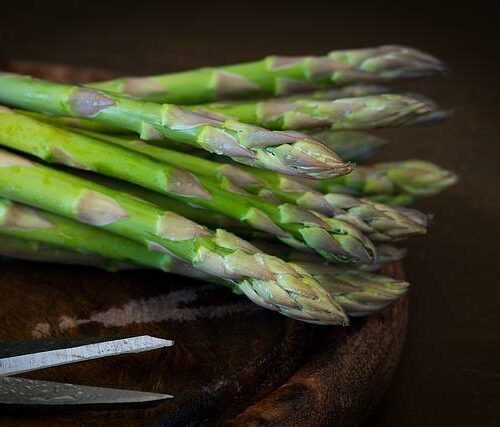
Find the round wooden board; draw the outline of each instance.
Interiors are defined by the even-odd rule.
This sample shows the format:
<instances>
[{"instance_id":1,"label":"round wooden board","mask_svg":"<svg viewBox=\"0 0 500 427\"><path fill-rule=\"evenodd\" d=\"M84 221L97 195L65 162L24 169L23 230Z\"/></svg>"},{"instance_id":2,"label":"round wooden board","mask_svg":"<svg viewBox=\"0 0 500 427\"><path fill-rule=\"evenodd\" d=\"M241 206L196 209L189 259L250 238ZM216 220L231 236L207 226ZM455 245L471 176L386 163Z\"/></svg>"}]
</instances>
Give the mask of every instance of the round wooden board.
<instances>
[{"instance_id":1,"label":"round wooden board","mask_svg":"<svg viewBox=\"0 0 500 427\"><path fill-rule=\"evenodd\" d=\"M96 425L117 426L154 425L314 425L352 426L360 424L378 403L390 380L401 352L406 328L408 305L406 297L374 317L354 320L349 328L314 327L259 308L225 289L184 278L150 271L109 273L93 269L10 261L0 266L0 341L7 341L49 337L54 338L106 335L148 334L175 340L175 347L145 354L124 356L51 369L23 376L37 379L158 392L173 394L175 398L159 407L113 411L77 411L41 413L0 413L0 426L65 426ZM114 77L112 72L25 61L3 61L1 69L61 81L85 82ZM400 263L386 267L385 273L400 279L403 275Z\"/></svg>"},{"instance_id":2,"label":"round wooden board","mask_svg":"<svg viewBox=\"0 0 500 427\"><path fill-rule=\"evenodd\" d=\"M2 263L0 279L0 341L46 338L148 334L175 340L175 347L138 355L129 355L44 370L24 376L31 378L174 394L175 398L155 408L106 411L82 411L39 413L0 413L0 426L30 426L81 425L83 420L88 425L128 426L158 423L165 425L231 424L236 425L332 425L355 425L365 417L381 397L396 365L405 333L407 304L404 300L367 319L358 319L348 328L311 326L260 308L224 288L154 271L132 271L111 273L89 268L49 265L16 261ZM398 276L398 266L391 266Z\"/></svg>"}]
</instances>

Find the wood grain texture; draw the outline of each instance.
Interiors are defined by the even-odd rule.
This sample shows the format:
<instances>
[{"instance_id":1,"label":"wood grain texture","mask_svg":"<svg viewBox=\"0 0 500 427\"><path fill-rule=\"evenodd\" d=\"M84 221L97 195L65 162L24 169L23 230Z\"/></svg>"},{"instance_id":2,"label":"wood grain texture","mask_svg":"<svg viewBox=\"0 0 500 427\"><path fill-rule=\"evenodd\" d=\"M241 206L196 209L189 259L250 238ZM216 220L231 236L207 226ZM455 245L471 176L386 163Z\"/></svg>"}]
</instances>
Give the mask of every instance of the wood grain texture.
<instances>
[{"instance_id":1,"label":"wood grain texture","mask_svg":"<svg viewBox=\"0 0 500 427\"><path fill-rule=\"evenodd\" d=\"M88 268L35 264L24 262L7 262L1 266L0 295L4 296L0 302L0 339L5 341L26 339L147 334L175 340L175 347L149 353L95 361L32 373L25 377L88 385L105 386L173 394L176 398L157 408L127 412L121 411L108 413L68 415L46 418L47 425L58 421L76 425L83 418L98 423L105 419L109 425L135 425L144 419L155 420L162 419L176 425L183 425L192 419L199 420L214 414L228 406L244 406L246 396L253 396L261 387L263 393L269 392L293 372L312 339L314 328L262 309L223 288L159 272L145 271L110 273ZM28 418L9 420L16 425L29 425ZM0 425L8 425L7 420L0 415ZM44 425L40 417L33 425Z\"/></svg>"},{"instance_id":2,"label":"wood grain texture","mask_svg":"<svg viewBox=\"0 0 500 427\"><path fill-rule=\"evenodd\" d=\"M175 398L156 408L113 411L88 411L27 414L0 413L0 426L60 426L99 425L115 426L158 425L315 425L351 426L360 424L378 403L397 365L405 335L408 305L406 298L373 317L355 320L349 328L314 327L259 308L225 289L184 278L151 271L108 273L96 269L9 261L0 265L0 340L17 340L50 337L58 338L103 335L148 334L176 340L176 347L140 355L129 355L36 372L25 377L89 385L134 389L173 394ZM5 61L3 69L61 81L87 81L112 77L111 72L21 61ZM401 265L390 265L386 273L402 279Z\"/></svg>"},{"instance_id":3,"label":"wood grain texture","mask_svg":"<svg viewBox=\"0 0 500 427\"><path fill-rule=\"evenodd\" d=\"M1 265L0 286L0 340L146 334L173 339L176 343L175 347L140 355L128 355L39 371L23 377L89 385L123 388L174 394L175 398L156 408L113 411L87 411L28 414L0 414L0 426L77 426L84 420L89 425L134 426L160 422L164 425L338 425L356 425L369 414L386 388L397 362L403 341L406 324L407 303L404 299L378 315L354 321L349 328L314 327L259 308L223 288L155 271L142 271L110 273L90 268L40 264L8 260ZM396 268L394 276L402 275Z\"/></svg>"}]
</instances>

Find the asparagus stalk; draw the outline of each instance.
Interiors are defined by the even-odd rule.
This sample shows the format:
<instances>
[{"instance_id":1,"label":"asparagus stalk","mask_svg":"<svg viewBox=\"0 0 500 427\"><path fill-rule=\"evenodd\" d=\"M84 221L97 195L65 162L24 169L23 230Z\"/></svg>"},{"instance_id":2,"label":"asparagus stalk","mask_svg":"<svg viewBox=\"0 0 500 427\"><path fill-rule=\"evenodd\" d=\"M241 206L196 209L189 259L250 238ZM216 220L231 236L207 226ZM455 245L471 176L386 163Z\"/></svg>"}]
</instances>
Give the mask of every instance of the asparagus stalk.
<instances>
[{"instance_id":1,"label":"asparagus stalk","mask_svg":"<svg viewBox=\"0 0 500 427\"><path fill-rule=\"evenodd\" d=\"M228 156L237 161L254 166L273 169L286 174L305 176L313 178L325 178L347 173L352 169L352 165L344 163L338 156L319 142L304 134L280 132L275 132L229 120L220 120L187 110L179 106L166 104L162 105L82 87L62 84L12 74L0 73L0 102L21 108L49 114L90 119L107 124L124 128L139 133L142 139L158 140L168 143L168 139L193 145L213 153Z\"/></svg>"},{"instance_id":2,"label":"asparagus stalk","mask_svg":"<svg viewBox=\"0 0 500 427\"><path fill-rule=\"evenodd\" d=\"M34 257L43 259L46 253L44 249L46 245L57 248L57 253L62 256L69 251L74 251L74 257L64 258L73 263L73 259L78 259L78 254L84 254L88 261L107 268L114 268L120 265L135 264L167 271L175 270L177 265L183 262L167 254L148 250L145 246L133 241L92 226L69 219L0 197L0 231L3 254L30 259L27 253L32 253Z\"/></svg>"},{"instance_id":3,"label":"asparagus stalk","mask_svg":"<svg viewBox=\"0 0 500 427\"><path fill-rule=\"evenodd\" d=\"M200 182L204 182L200 175L219 181L224 188L233 189L235 185L279 205L283 203L291 203L318 212L321 219L333 228L337 226L339 220L353 225L374 241L390 241L426 232L425 216L416 211L410 210L404 212L373 201L355 198L351 196L339 194L323 194L293 180L272 172L240 167L219 163L187 154L164 149L139 142L111 136L91 134L104 140L130 149L171 165L182 164L185 169L198 175ZM226 212L220 212L227 215L231 215Z\"/></svg>"},{"instance_id":4,"label":"asparagus stalk","mask_svg":"<svg viewBox=\"0 0 500 427\"><path fill-rule=\"evenodd\" d=\"M349 316L367 316L383 308L405 293L408 286L406 282L398 281L388 277L359 271L352 269L341 268L315 263L299 263L300 267L307 269L340 304ZM140 268L141 265L123 263L87 252L65 249L49 244L44 244L34 240L27 240L0 234L0 256L31 261L96 267L111 271ZM187 275L194 272L194 277L217 283L213 276L200 276L197 271L180 261L172 259L172 263L169 267L169 272Z\"/></svg>"},{"instance_id":5,"label":"asparagus stalk","mask_svg":"<svg viewBox=\"0 0 500 427\"><path fill-rule=\"evenodd\" d=\"M382 201L390 201L394 204L405 204L416 198L435 195L457 182L457 175L430 162L419 160L405 160L407 161L380 163L368 166L360 166L347 176L331 180L316 181L308 180L303 182L319 191L341 193L372 198Z\"/></svg>"},{"instance_id":6,"label":"asparagus stalk","mask_svg":"<svg viewBox=\"0 0 500 427\"><path fill-rule=\"evenodd\" d=\"M153 204L162 209L174 212L184 217L213 229L220 228L231 230L237 234L247 233L249 236L253 229L249 227L244 223L238 220L202 207L171 198L164 195L124 181L113 179L92 173L86 172L80 172L79 175L83 177L94 181L106 186L131 195Z\"/></svg>"},{"instance_id":7,"label":"asparagus stalk","mask_svg":"<svg viewBox=\"0 0 500 427\"><path fill-rule=\"evenodd\" d=\"M257 114L260 114L260 110L272 109L274 105L285 114L285 120L287 115L292 116L301 108L300 106L303 101L332 101L344 98L361 97L366 97L372 95L376 95L396 93L393 89L384 86L376 85L353 85L345 87L313 92L309 94L303 94L275 99L262 100L261 105L253 104ZM451 112L441 109L433 100L426 96L419 93L407 92L400 93L398 94L418 100L426 105L431 112L414 117L405 125L420 126L425 126L442 121L450 116ZM311 111L306 111L306 114L312 115ZM331 127L335 130L335 124ZM315 106L314 102L309 105ZM215 104L216 108L219 105Z\"/></svg>"},{"instance_id":8,"label":"asparagus stalk","mask_svg":"<svg viewBox=\"0 0 500 427\"><path fill-rule=\"evenodd\" d=\"M209 115L215 119L226 120L232 119L273 130L298 130L322 127L329 127L334 130L359 129L371 129L389 126L411 126L415 123L420 125L428 119L434 122L436 114L435 107L418 99L403 95L395 94L383 94L363 97L344 98L331 101L300 99L291 101L278 99L263 101L250 101L235 103L214 103L191 107L195 111L205 115Z\"/></svg>"},{"instance_id":9,"label":"asparagus stalk","mask_svg":"<svg viewBox=\"0 0 500 427\"><path fill-rule=\"evenodd\" d=\"M90 226L2 198L0 198L0 255L34 261L82 265L97 267L113 271L140 267L155 268L167 272L179 274L220 284L229 285L216 277L197 270L182 261L164 253L152 252L142 245L135 242Z\"/></svg>"},{"instance_id":10,"label":"asparagus stalk","mask_svg":"<svg viewBox=\"0 0 500 427\"><path fill-rule=\"evenodd\" d=\"M119 136L122 138L134 140L136 135L124 129L106 125L89 119L80 119L68 117L56 117L30 111L15 109L13 111L19 114L30 117L38 121L50 124L54 126L65 128L68 130L79 131L87 131L97 135L98 134L109 134ZM192 152L196 152L197 154L210 156L211 154L194 146L185 144L170 140L168 143L169 148L181 151ZM7 107L2 108L5 112Z\"/></svg>"},{"instance_id":11,"label":"asparagus stalk","mask_svg":"<svg viewBox=\"0 0 500 427\"><path fill-rule=\"evenodd\" d=\"M383 139L365 132L355 131L333 131L329 129L318 130L310 133L312 137L321 141L329 148L336 152L343 160L361 163L372 157L380 151L388 143Z\"/></svg>"},{"instance_id":12,"label":"asparagus stalk","mask_svg":"<svg viewBox=\"0 0 500 427\"><path fill-rule=\"evenodd\" d=\"M387 143L382 139L363 132L355 131L334 131L327 129L306 132L336 153L345 161L362 162L376 154ZM19 110L18 112L29 116L41 121L59 126L96 132L103 134L124 134L126 130L87 119L47 116L42 114ZM319 91L308 94L308 98L321 100L334 99L357 96L363 96L390 92L387 87L376 85L352 85L323 91ZM173 141L169 141L170 148L181 151L196 151L195 147ZM296 95L285 98L289 100L299 99L305 95Z\"/></svg>"},{"instance_id":13,"label":"asparagus stalk","mask_svg":"<svg viewBox=\"0 0 500 427\"><path fill-rule=\"evenodd\" d=\"M267 95L284 95L312 90L316 88L364 82L368 83L393 81L397 79L416 78L445 72L444 64L432 56L412 48L401 46L381 46L372 48L332 51L326 56L314 56L292 57L270 56L258 61L212 68L206 68L162 75L142 77L128 77L91 84L94 88L122 93L157 102L165 102L177 104L194 104L218 100Z\"/></svg>"},{"instance_id":14,"label":"asparagus stalk","mask_svg":"<svg viewBox=\"0 0 500 427\"><path fill-rule=\"evenodd\" d=\"M328 129L323 129L305 132L313 138L319 140L326 146L339 155L344 161L349 162L361 163L372 157L380 151L386 144L385 140L365 132L355 131L335 131ZM22 110L18 110L17 112L56 126L79 130L89 131L102 134L114 134L126 138L133 139L133 135L127 135L123 129L107 126L97 122L90 120L61 117L52 117L37 113L30 112ZM204 153L195 147L173 141L169 141L169 149L174 149L179 151Z\"/></svg>"},{"instance_id":15,"label":"asparagus stalk","mask_svg":"<svg viewBox=\"0 0 500 427\"><path fill-rule=\"evenodd\" d=\"M384 244L378 246L379 262L377 266L365 266L364 271L357 269L335 266L325 262L314 254L296 251L268 241L257 240L253 242L257 247L271 254L278 254L289 262L296 264L310 272L323 286L331 292L350 316L354 317L368 315L383 308L398 298L406 292L409 285L407 282L398 281L383 275L369 273L380 269L381 265L401 260L405 254L405 250L390 245Z\"/></svg>"},{"instance_id":16,"label":"asparagus stalk","mask_svg":"<svg viewBox=\"0 0 500 427\"><path fill-rule=\"evenodd\" d=\"M243 293L257 304L297 319L313 323L330 324L346 323L346 318L339 306L317 283L307 272L278 258L264 254L247 242L221 229L214 232L173 212L165 211L131 196L74 176L42 166L23 157L0 150L0 196L85 223L136 241L154 251L174 255L195 268L224 280L230 286ZM16 215L7 215L3 219L16 221ZM32 228L30 221L26 221L25 228Z\"/></svg>"},{"instance_id":17,"label":"asparagus stalk","mask_svg":"<svg viewBox=\"0 0 500 427\"><path fill-rule=\"evenodd\" d=\"M371 273L349 268L340 267L324 264L307 262L297 263L297 264L311 273L316 280L335 297L347 314L352 317L357 317L366 316L382 309L406 293L409 284L407 282L396 280L386 276Z\"/></svg>"},{"instance_id":18,"label":"asparagus stalk","mask_svg":"<svg viewBox=\"0 0 500 427\"><path fill-rule=\"evenodd\" d=\"M155 160L142 154L80 134L70 132L10 111L0 112L0 144L28 153L47 161L63 164L71 167L89 170L134 183L177 199L188 201L239 220L258 230L269 232L289 244L307 247L315 250L327 258L338 262L357 263L368 263L374 260L375 256L373 245L359 230L348 223L334 219L323 221L314 214L288 203L277 205L250 195L222 189L218 183L202 176L197 176Z\"/></svg>"},{"instance_id":19,"label":"asparagus stalk","mask_svg":"<svg viewBox=\"0 0 500 427\"><path fill-rule=\"evenodd\" d=\"M94 266L112 271L139 266L211 281L222 285L229 286L228 282L194 268L176 257L164 252L153 251L141 244L123 237L92 226L0 197L0 255L30 260Z\"/></svg>"},{"instance_id":20,"label":"asparagus stalk","mask_svg":"<svg viewBox=\"0 0 500 427\"><path fill-rule=\"evenodd\" d=\"M313 252L297 250L289 246L281 245L274 240L269 240L270 235L253 231L247 228L239 222L220 214L168 198L162 195L125 182L93 175L92 178L104 183L105 185L130 194L152 203L163 209L172 211L211 228L224 228L251 240L253 244L265 252L273 254L291 262L299 263L304 262L311 262L324 263L323 259ZM371 272L379 270L383 265L402 260L406 254L406 250L386 243L381 243L376 246L377 259L375 263L357 265L357 268Z\"/></svg>"}]
</instances>

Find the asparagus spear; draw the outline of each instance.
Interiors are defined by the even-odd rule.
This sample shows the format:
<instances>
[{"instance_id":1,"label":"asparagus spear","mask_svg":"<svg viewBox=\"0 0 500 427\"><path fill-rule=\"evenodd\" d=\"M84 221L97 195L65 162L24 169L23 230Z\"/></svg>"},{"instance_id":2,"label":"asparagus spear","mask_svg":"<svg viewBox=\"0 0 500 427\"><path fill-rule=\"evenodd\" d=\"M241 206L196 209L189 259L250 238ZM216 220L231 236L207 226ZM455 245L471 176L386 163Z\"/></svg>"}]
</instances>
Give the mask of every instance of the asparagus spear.
<instances>
[{"instance_id":1,"label":"asparagus spear","mask_svg":"<svg viewBox=\"0 0 500 427\"><path fill-rule=\"evenodd\" d=\"M401 46L381 46L372 48L332 51L326 56L314 56L292 57L270 56L258 61L212 68L206 68L162 75L142 77L126 77L104 82L93 83L91 86L105 90L119 92L157 102L165 102L177 104L193 104L225 99L264 95L284 95L312 90L316 87L327 87L333 85L343 85L362 82L370 83L391 81L397 79L415 78L445 72L444 64L432 56L412 48Z\"/></svg>"},{"instance_id":2,"label":"asparagus spear","mask_svg":"<svg viewBox=\"0 0 500 427\"><path fill-rule=\"evenodd\" d=\"M355 131L333 131L329 129L323 129L306 132L313 138L320 141L326 146L336 153L345 161L360 163L375 155L386 145L386 141L380 138L365 132ZM86 119L81 119L62 117L54 117L22 110L18 110L19 113L56 126L89 131L104 134L115 134L125 138L132 137L122 129L105 125L101 123ZM195 147L173 141L169 141L169 148L181 151L200 151Z\"/></svg>"},{"instance_id":3,"label":"asparagus spear","mask_svg":"<svg viewBox=\"0 0 500 427\"><path fill-rule=\"evenodd\" d=\"M375 242L383 242L396 241L409 236L412 233L417 235L417 230L425 231L427 224L427 217L419 212L412 209L408 211L401 211L384 207L380 209L370 209L371 202L367 200L357 206L345 204L351 209L337 215L346 223L355 224L358 229L363 229L366 234L370 235ZM140 187L116 180L107 180L103 181L101 177L92 176L91 178L115 189L126 192L156 205L164 209L172 211L209 227L221 227L232 231L245 238L258 236L262 234L227 216L187 203L180 202L166 197L158 193L152 192ZM375 266L380 263L380 255L376 249L377 259ZM331 219L322 217L328 223ZM266 238L273 237L266 233ZM345 199L345 195L337 195ZM409 225L405 229L405 223ZM342 211L339 206L338 212ZM371 260L368 264L373 263Z\"/></svg>"},{"instance_id":4,"label":"asparagus spear","mask_svg":"<svg viewBox=\"0 0 500 427\"><path fill-rule=\"evenodd\" d=\"M357 269L335 266L325 262L315 254L296 251L278 244L266 241L259 240L252 242L258 247L268 253L278 254L289 262L296 264L310 272L321 284L333 294L350 316L364 316L381 309L404 294L409 286L408 282L398 281L383 275L369 273L379 269L382 265L400 260L405 256L405 251L390 245L384 244L378 246L379 262L375 269L373 265L367 266L365 272Z\"/></svg>"},{"instance_id":5,"label":"asparagus spear","mask_svg":"<svg viewBox=\"0 0 500 427\"><path fill-rule=\"evenodd\" d=\"M396 280L386 276L375 274L354 269L323 264L303 262L297 264L311 273L316 280L335 297L347 314L352 317L357 317L366 316L382 309L406 293L409 284L407 282Z\"/></svg>"},{"instance_id":6,"label":"asparagus spear","mask_svg":"<svg viewBox=\"0 0 500 427\"><path fill-rule=\"evenodd\" d=\"M345 316L336 304L328 308L334 310L329 319L322 311L327 307L327 301L313 303L311 307L305 304L306 313L295 313L296 307L289 311L282 311L274 300L281 297L273 294L272 288L259 299L259 295L250 294L232 283L193 268L188 264L166 253L152 252L139 243L112 234L94 227L2 198L0 198L0 255L30 260L94 266L111 270L117 270L141 267L154 268L165 271L229 286L238 293L244 292L257 304L279 311L288 316L313 323L328 324L339 320L344 321ZM324 299L324 291L312 281L312 288L309 292L309 299L317 290ZM293 269L302 270L290 264ZM279 273L286 276L286 270ZM333 297L329 297L330 302L335 301ZM299 300L308 297L301 296ZM335 321L334 314L338 317Z\"/></svg>"},{"instance_id":7,"label":"asparagus spear","mask_svg":"<svg viewBox=\"0 0 500 427\"><path fill-rule=\"evenodd\" d=\"M39 165L23 157L0 150L0 196L55 213L117 234L145 245L151 250L174 255L195 268L222 279L258 304L294 318L314 323L331 324L346 323L345 317L338 305L317 283L307 272L278 258L264 254L247 242L221 229L214 232L177 214L159 209L152 205L125 194L77 177ZM3 217L17 224L16 215ZM26 228L31 228L29 220Z\"/></svg>"},{"instance_id":8,"label":"asparagus spear","mask_svg":"<svg viewBox=\"0 0 500 427\"><path fill-rule=\"evenodd\" d=\"M139 133L143 139L158 140L168 143L164 138L193 145L217 154L228 156L237 161L254 166L273 169L287 174L306 176L314 178L325 178L347 173L352 169L352 165L342 162L338 156L319 142L304 134L280 132L275 132L229 120L221 120L186 110L180 106L166 104L162 105L82 87L62 84L11 74L0 73L0 101L17 107L44 113L81 118L91 118L95 121L120 127Z\"/></svg>"},{"instance_id":9,"label":"asparagus spear","mask_svg":"<svg viewBox=\"0 0 500 427\"><path fill-rule=\"evenodd\" d=\"M220 283L216 278L193 269L183 262L163 253L150 252L143 246L137 243L87 225L0 198L0 255L39 261L87 265L113 270L128 268L134 268L134 264L190 276ZM285 248L277 248L274 252L287 253L289 259L296 259L295 263L309 272L331 293L338 296L350 315L364 315L381 308L403 292L407 285L403 282L397 282L385 277L365 274L352 269L340 268L324 264L320 258L291 252Z\"/></svg>"},{"instance_id":10,"label":"asparagus spear","mask_svg":"<svg viewBox=\"0 0 500 427\"><path fill-rule=\"evenodd\" d=\"M91 134L104 140L133 150L171 165L182 164L185 169L198 174L219 181L221 185L231 190L235 185L269 200L274 203L292 203L318 212L322 221L335 227L338 220L354 225L374 241L388 241L426 232L425 216L416 211L411 210L403 212L376 202L339 194L323 194L297 182L292 179L283 177L270 171L257 170L253 168L244 168L219 163L187 154L152 146L139 142L111 136ZM227 215L232 213L220 212ZM204 182L200 176L200 182Z\"/></svg>"},{"instance_id":11,"label":"asparagus spear","mask_svg":"<svg viewBox=\"0 0 500 427\"><path fill-rule=\"evenodd\" d=\"M123 237L86 224L0 197L0 255L31 260L70 264L89 265L114 271L125 268L135 268L139 266L187 276L229 286L228 282L194 268L176 257L164 252L153 251L141 244Z\"/></svg>"},{"instance_id":12,"label":"asparagus spear","mask_svg":"<svg viewBox=\"0 0 500 427\"><path fill-rule=\"evenodd\" d=\"M301 99L291 101L278 99L259 101L250 101L235 103L214 103L191 107L194 111L219 119L232 119L274 130L299 130L311 128L328 127L335 130L356 129L370 129L389 126L412 126L416 121L419 125L430 117L434 122L435 112L435 107L418 99L403 95L395 94L384 94L371 96L338 99L332 101Z\"/></svg>"},{"instance_id":13,"label":"asparagus spear","mask_svg":"<svg viewBox=\"0 0 500 427\"><path fill-rule=\"evenodd\" d=\"M80 119L68 117L57 117L25 110L13 109L12 111L32 118L38 121L46 123L69 130L78 131L88 131L94 134L109 134L132 140L136 139L134 134L125 129L106 125L89 119ZM174 149L179 151L194 152L200 155L204 155L211 156L211 154L194 146L169 140L168 145L170 149ZM6 112L7 106L2 108Z\"/></svg>"},{"instance_id":14,"label":"asparagus spear","mask_svg":"<svg viewBox=\"0 0 500 427\"><path fill-rule=\"evenodd\" d=\"M334 131L327 129L306 132L335 152L345 161L362 162L377 153L387 143L382 139L363 132L351 131ZM125 138L127 130L86 119L50 116L18 109L19 113L32 117L38 120L59 126L107 134L122 134ZM308 98L321 100L370 95L390 92L389 88L376 85L351 85L324 91L318 91L307 95ZM195 147L173 141L169 141L170 148L182 151L196 151ZM295 100L304 97L304 95L296 95L281 99Z\"/></svg>"},{"instance_id":15,"label":"asparagus spear","mask_svg":"<svg viewBox=\"0 0 500 427\"><path fill-rule=\"evenodd\" d=\"M324 265L324 260L312 251L297 250L289 246L282 245L273 240L269 240L270 235L256 232L244 227L241 223L223 215L168 198L162 195L125 182L93 175L92 178L104 183L105 185L133 195L154 204L163 209L172 211L211 228L224 228L231 231L240 236L250 239L253 244L265 252L281 257L287 261L296 263L307 262L315 262ZM376 246L377 259L375 263L361 264L356 267L365 271L378 271L383 265L402 260L406 254L406 250L386 243L381 243Z\"/></svg>"},{"instance_id":16,"label":"asparagus spear","mask_svg":"<svg viewBox=\"0 0 500 427\"><path fill-rule=\"evenodd\" d=\"M368 166L360 166L347 176L315 182L311 180L301 181L320 191L331 192L373 197L377 200L385 201L392 199L394 203L408 202L415 198L435 195L457 182L457 175L430 162L419 160L405 160L407 161L380 163Z\"/></svg>"},{"instance_id":17,"label":"asparagus spear","mask_svg":"<svg viewBox=\"0 0 500 427\"><path fill-rule=\"evenodd\" d=\"M79 175L83 177L94 181L106 186L131 195L153 204L162 209L174 212L193 221L213 229L222 228L233 231L236 234L246 234L250 235L254 230L241 221L190 203L173 199L164 195L124 181L118 180L87 172L80 172Z\"/></svg>"},{"instance_id":18,"label":"asparagus spear","mask_svg":"<svg viewBox=\"0 0 500 427\"><path fill-rule=\"evenodd\" d=\"M283 241L290 244L312 248L327 258L340 262L367 263L374 260L375 255L373 245L359 230L348 223L331 218L326 222L309 212L291 204L283 203L278 206L257 197L221 189L218 183L204 177L194 175L132 151L85 135L67 131L16 113L0 111L0 144L28 153L50 162L60 163L72 167L94 171L102 174L134 183L181 200L185 200L232 217L241 221L256 229L274 234Z\"/></svg>"},{"instance_id":19,"label":"asparagus spear","mask_svg":"<svg viewBox=\"0 0 500 427\"><path fill-rule=\"evenodd\" d=\"M181 261L165 253L150 251L143 245L136 242L89 225L46 212L0 197L0 233L3 244L8 246L11 254L17 257L16 246L8 243L13 239L19 239L18 246L27 241L36 241L40 245L32 245L32 251L20 245L19 254L36 251L38 257L44 257L44 245L50 245L59 248L62 252L70 250L76 251L75 254L83 252L90 262L94 259L100 264L99 260L106 259L106 268L133 263L147 267L160 269L164 271L172 271Z\"/></svg>"},{"instance_id":20,"label":"asparagus spear","mask_svg":"<svg viewBox=\"0 0 500 427\"><path fill-rule=\"evenodd\" d=\"M439 122L444 120L451 115L451 111L442 110L433 100L426 96L419 93L407 92L398 92L393 89L384 86L376 85L351 85L346 87L313 92L309 94L303 94L286 97L282 97L274 100L270 99L266 100L264 99L260 105L254 104L256 114L260 114L260 110L275 106L282 111L283 115L295 115L294 111L299 111L301 102L304 101L332 101L344 98L361 97L366 97L370 95L393 94L397 93L401 95L418 100L426 105L431 112L414 117L405 125L420 126L425 126ZM311 114L308 110L305 114ZM335 130L335 124L331 127ZM266 105L267 101L272 103ZM290 103L287 108L288 101Z\"/></svg>"},{"instance_id":21,"label":"asparagus spear","mask_svg":"<svg viewBox=\"0 0 500 427\"><path fill-rule=\"evenodd\" d=\"M409 283L395 280L390 277L363 272L353 269L341 268L316 262L302 262L296 264L308 271L338 301L349 316L367 316L383 308L405 293ZM50 244L44 244L34 240L24 240L20 238L0 234L0 256L32 261L97 267L111 271L139 268L141 265L121 263L87 252L63 249ZM172 259L172 264L168 266L170 272L188 275L194 272L196 278L214 282L214 278L208 275L204 277L187 265L178 260Z\"/></svg>"}]
</instances>

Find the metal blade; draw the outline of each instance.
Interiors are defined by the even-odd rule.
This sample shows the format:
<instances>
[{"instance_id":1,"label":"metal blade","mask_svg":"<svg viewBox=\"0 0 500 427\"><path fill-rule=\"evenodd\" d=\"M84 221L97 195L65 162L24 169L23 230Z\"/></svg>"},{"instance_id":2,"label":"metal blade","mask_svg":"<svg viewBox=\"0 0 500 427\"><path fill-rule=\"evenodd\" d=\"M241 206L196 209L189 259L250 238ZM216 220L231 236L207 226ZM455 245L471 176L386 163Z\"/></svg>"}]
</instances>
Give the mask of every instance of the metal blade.
<instances>
[{"instance_id":1,"label":"metal blade","mask_svg":"<svg viewBox=\"0 0 500 427\"><path fill-rule=\"evenodd\" d=\"M16 354L16 342L8 345L3 344L4 354L9 354L9 357L0 358L0 376L9 376L51 367L118 355L143 352L166 347L173 345L173 341L147 336L133 337L114 339L82 345L80 341L70 341L74 344L70 347L63 341L59 341L57 348L54 341L50 341L50 346L42 341L33 341L28 345L20 343L20 350ZM32 353L26 352L29 347ZM0 356L2 351L0 346Z\"/></svg>"},{"instance_id":2,"label":"metal blade","mask_svg":"<svg viewBox=\"0 0 500 427\"><path fill-rule=\"evenodd\" d=\"M0 405L40 407L47 406L97 406L102 405L106 406L140 404L150 404L159 403L173 397L169 395L135 391L76 385L24 379L20 378L0 378Z\"/></svg>"},{"instance_id":3,"label":"metal blade","mask_svg":"<svg viewBox=\"0 0 500 427\"><path fill-rule=\"evenodd\" d=\"M132 338L128 335L126 336L113 336L91 337L65 338L47 339L7 342L0 342L0 359L16 356L26 355L34 353L46 352L47 351L77 347L99 343L113 341L120 339Z\"/></svg>"}]
</instances>

